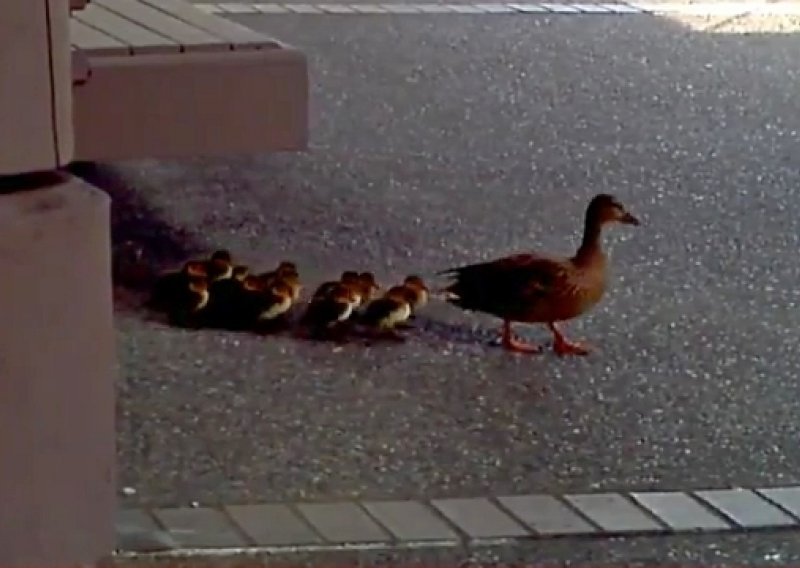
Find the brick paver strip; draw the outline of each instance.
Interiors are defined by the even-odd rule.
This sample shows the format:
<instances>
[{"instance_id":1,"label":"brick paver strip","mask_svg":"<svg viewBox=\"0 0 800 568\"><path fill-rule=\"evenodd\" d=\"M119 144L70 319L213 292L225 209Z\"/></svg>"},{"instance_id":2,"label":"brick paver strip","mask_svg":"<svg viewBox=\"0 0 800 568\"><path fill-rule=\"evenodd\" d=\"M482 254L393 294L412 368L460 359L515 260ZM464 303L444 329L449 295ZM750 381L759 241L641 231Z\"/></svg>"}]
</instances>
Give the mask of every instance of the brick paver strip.
<instances>
[{"instance_id":1,"label":"brick paver strip","mask_svg":"<svg viewBox=\"0 0 800 568\"><path fill-rule=\"evenodd\" d=\"M124 509L116 512L115 525L117 537L117 548L121 550L145 552L174 549L181 545L170 535L159 527L152 516L142 509Z\"/></svg>"},{"instance_id":2,"label":"brick paver strip","mask_svg":"<svg viewBox=\"0 0 800 568\"><path fill-rule=\"evenodd\" d=\"M596 533L597 529L567 506L556 498L549 495L519 495L497 497L498 502L539 535L549 536L589 534Z\"/></svg>"},{"instance_id":3,"label":"brick paver strip","mask_svg":"<svg viewBox=\"0 0 800 568\"><path fill-rule=\"evenodd\" d=\"M696 496L724 514L741 527L750 529L796 525L797 521L781 510L752 491L743 489L731 489L729 490L710 490L693 492Z\"/></svg>"},{"instance_id":4,"label":"brick paver strip","mask_svg":"<svg viewBox=\"0 0 800 568\"><path fill-rule=\"evenodd\" d=\"M552 12L557 13L576 13L580 10L568 4L560 4L546 3L542 3L541 6Z\"/></svg>"},{"instance_id":5,"label":"brick paver strip","mask_svg":"<svg viewBox=\"0 0 800 568\"><path fill-rule=\"evenodd\" d=\"M509 4L512 8L520 12L525 13L546 13L549 11L547 9L538 4Z\"/></svg>"},{"instance_id":6,"label":"brick paver strip","mask_svg":"<svg viewBox=\"0 0 800 568\"><path fill-rule=\"evenodd\" d=\"M676 532L691 531L705 531L728 530L732 528L730 524L687 494L679 492L643 492L641 493L631 493L631 497Z\"/></svg>"},{"instance_id":7,"label":"brick paver strip","mask_svg":"<svg viewBox=\"0 0 800 568\"><path fill-rule=\"evenodd\" d=\"M519 537L528 536L529 532L520 524L485 498L450 498L433 500L432 505L468 536L473 539L481 539Z\"/></svg>"},{"instance_id":8,"label":"brick paver strip","mask_svg":"<svg viewBox=\"0 0 800 568\"><path fill-rule=\"evenodd\" d=\"M323 542L321 537L315 533L313 529L286 505L282 504L263 504L259 505L239 505L226 507L228 514L246 535L258 546L278 546L319 544Z\"/></svg>"},{"instance_id":9,"label":"brick paver strip","mask_svg":"<svg viewBox=\"0 0 800 568\"><path fill-rule=\"evenodd\" d=\"M487 13L513 13L516 11L514 9L505 4L476 4L476 6L482 10Z\"/></svg>"},{"instance_id":10,"label":"brick paver strip","mask_svg":"<svg viewBox=\"0 0 800 568\"><path fill-rule=\"evenodd\" d=\"M204 507L196 508L173 508L157 509L152 512L158 520L183 547L194 548L217 548L240 547L248 544L238 532L225 514L217 509Z\"/></svg>"},{"instance_id":11,"label":"brick paver strip","mask_svg":"<svg viewBox=\"0 0 800 568\"><path fill-rule=\"evenodd\" d=\"M605 531L611 533L664 532L664 528L628 499L619 494L612 493L598 494L580 494L566 495L565 499L585 516Z\"/></svg>"},{"instance_id":12,"label":"brick paver strip","mask_svg":"<svg viewBox=\"0 0 800 568\"><path fill-rule=\"evenodd\" d=\"M391 538L365 511L352 502L338 502L336 503L316 503L300 504L296 507L305 518L327 541L340 544L378 542L389 542Z\"/></svg>"},{"instance_id":13,"label":"brick paver strip","mask_svg":"<svg viewBox=\"0 0 800 568\"><path fill-rule=\"evenodd\" d=\"M610 13L609 9L604 7L597 4L573 4L573 6L582 12L595 14L596 13Z\"/></svg>"},{"instance_id":14,"label":"brick paver strip","mask_svg":"<svg viewBox=\"0 0 800 568\"><path fill-rule=\"evenodd\" d=\"M800 487L782 487L778 488L770 488L756 489L757 492L778 505L799 519L800 519Z\"/></svg>"},{"instance_id":15,"label":"brick paver strip","mask_svg":"<svg viewBox=\"0 0 800 568\"><path fill-rule=\"evenodd\" d=\"M458 541L460 536L453 530L429 508L417 501L372 501L362 503L363 507L396 537L399 541L424 541L428 540L445 541Z\"/></svg>"}]
</instances>

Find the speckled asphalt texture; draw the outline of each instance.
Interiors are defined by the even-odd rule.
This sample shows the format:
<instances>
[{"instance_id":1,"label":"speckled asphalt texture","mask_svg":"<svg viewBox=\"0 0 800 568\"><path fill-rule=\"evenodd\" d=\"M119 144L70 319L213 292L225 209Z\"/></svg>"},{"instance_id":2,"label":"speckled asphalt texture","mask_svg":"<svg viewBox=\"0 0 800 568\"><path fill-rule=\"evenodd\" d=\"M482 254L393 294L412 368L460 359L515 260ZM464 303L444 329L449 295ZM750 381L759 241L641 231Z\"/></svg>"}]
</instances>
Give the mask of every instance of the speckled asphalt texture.
<instances>
[{"instance_id":1,"label":"speckled asphalt texture","mask_svg":"<svg viewBox=\"0 0 800 568\"><path fill-rule=\"evenodd\" d=\"M407 345L344 346L216 332L184 332L150 321L124 299L119 302L119 453L122 485L137 489L122 504L180 504L350 497L458 496L524 492L669 489L800 482L797 351L800 334L798 239L800 124L799 80L800 42L795 35L705 35L656 17L493 17L337 17L247 16L238 20L309 51L313 84L313 147L308 154L119 165L105 175L115 198L115 237L141 239L159 260L178 260L182 252L227 246L247 262L266 266L292 257L310 284L347 268L372 269L385 281L530 248L567 253L575 247L585 204L595 192L614 192L644 223L612 230L606 239L615 273L607 297L597 310L566 328L572 338L586 338L600 350L586 359L512 355L486 345L498 322L434 304ZM519 330L549 343L546 329Z\"/></svg>"}]
</instances>

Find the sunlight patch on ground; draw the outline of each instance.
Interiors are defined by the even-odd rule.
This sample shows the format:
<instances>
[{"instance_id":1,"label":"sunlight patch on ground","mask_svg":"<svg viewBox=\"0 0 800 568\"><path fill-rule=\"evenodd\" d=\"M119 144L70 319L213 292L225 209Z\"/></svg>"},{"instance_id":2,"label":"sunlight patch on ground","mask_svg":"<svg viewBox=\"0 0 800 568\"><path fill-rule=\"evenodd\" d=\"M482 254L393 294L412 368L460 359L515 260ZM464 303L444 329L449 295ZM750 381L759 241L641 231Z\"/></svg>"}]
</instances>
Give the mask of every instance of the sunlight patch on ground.
<instances>
[{"instance_id":1,"label":"sunlight patch on ground","mask_svg":"<svg viewBox=\"0 0 800 568\"><path fill-rule=\"evenodd\" d=\"M701 31L709 33L736 34L787 34L800 32L800 15L759 15L745 14L733 16L696 15L680 14L665 14L663 17L681 24L695 31Z\"/></svg>"}]
</instances>

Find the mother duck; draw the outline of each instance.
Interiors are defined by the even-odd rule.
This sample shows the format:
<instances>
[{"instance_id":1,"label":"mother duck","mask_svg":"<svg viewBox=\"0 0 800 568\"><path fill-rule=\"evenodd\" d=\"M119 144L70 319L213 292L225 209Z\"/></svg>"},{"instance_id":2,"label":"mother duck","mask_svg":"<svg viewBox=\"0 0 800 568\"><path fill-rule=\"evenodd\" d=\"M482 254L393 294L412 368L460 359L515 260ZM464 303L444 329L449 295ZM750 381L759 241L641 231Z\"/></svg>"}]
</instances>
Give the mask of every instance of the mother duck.
<instances>
[{"instance_id":1,"label":"mother duck","mask_svg":"<svg viewBox=\"0 0 800 568\"><path fill-rule=\"evenodd\" d=\"M573 319L585 313L601 300L606 289L607 260L602 248L601 235L604 227L612 222L638 226L639 222L613 195L599 194L592 199L587 208L582 242L574 256L567 258L552 257L535 252L517 254L491 261L449 269L439 274L450 274L455 281L444 290L448 302L466 310L490 314L503 319L501 337L503 348L514 352L539 353L542 346L523 342L514 336L511 326L513 322L546 324L554 337L553 349L557 355L585 355L589 353L588 346L580 342L569 341L556 326L557 323Z\"/></svg>"}]
</instances>

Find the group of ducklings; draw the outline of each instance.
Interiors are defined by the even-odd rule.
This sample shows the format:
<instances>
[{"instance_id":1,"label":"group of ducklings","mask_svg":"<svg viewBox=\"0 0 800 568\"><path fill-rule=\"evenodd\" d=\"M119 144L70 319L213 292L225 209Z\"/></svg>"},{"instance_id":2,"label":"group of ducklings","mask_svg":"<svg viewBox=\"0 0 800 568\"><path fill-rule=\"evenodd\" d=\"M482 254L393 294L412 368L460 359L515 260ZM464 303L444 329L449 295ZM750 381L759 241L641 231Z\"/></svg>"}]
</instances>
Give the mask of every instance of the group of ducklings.
<instances>
[{"instance_id":1,"label":"group of ducklings","mask_svg":"<svg viewBox=\"0 0 800 568\"><path fill-rule=\"evenodd\" d=\"M188 260L180 269L164 273L156 280L149 303L150 307L166 313L172 325L195 328L207 327L241 331L272 331L287 327L292 323L291 313L299 301L303 287L295 262L281 261L274 270L254 274L248 266L235 263L229 250L216 250L207 258ZM313 338L335 338L356 328L371 334L403 340L397 330L409 326L408 321L428 302L429 290L421 276L409 275L401 284L390 287L383 293L373 273L348 270L337 280L324 282L315 290L298 322L300 333Z\"/></svg>"}]
</instances>

